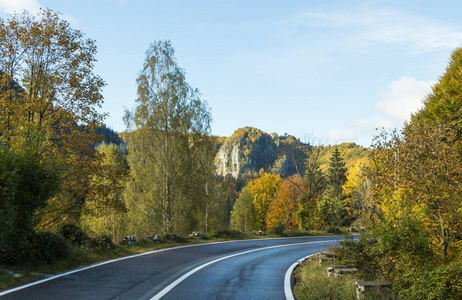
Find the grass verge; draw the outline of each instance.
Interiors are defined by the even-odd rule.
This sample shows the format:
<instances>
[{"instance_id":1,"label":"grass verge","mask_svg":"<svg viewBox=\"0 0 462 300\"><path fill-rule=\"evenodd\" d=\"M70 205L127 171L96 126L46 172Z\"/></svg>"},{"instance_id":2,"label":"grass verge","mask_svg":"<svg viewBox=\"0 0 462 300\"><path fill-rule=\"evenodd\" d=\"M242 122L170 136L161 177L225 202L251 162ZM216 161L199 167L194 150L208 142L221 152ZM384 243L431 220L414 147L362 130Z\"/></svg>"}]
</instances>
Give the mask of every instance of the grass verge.
<instances>
[{"instance_id":1,"label":"grass verge","mask_svg":"<svg viewBox=\"0 0 462 300\"><path fill-rule=\"evenodd\" d=\"M319 265L318 256L312 256L303 262L295 271L295 276L296 284L294 288L294 297L299 300L311 299L309 300L322 299L343 299L347 300L349 299L356 300L355 278L350 275L337 278L327 276L326 265Z\"/></svg>"}]
</instances>

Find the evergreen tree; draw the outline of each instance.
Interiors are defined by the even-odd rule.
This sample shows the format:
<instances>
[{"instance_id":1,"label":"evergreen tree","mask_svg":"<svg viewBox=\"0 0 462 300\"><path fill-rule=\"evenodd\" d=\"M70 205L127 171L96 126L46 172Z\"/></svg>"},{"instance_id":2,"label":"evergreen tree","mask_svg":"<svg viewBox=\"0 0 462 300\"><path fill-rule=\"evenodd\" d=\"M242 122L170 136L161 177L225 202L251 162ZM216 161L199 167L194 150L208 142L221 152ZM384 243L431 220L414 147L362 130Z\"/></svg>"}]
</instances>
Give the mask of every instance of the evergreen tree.
<instances>
[{"instance_id":1,"label":"evergreen tree","mask_svg":"<svg viewBox=\"0 0 462 300\"><path fill-rule=\"evenodd\" d=\"M342 187L345 182L347 178L346 173L347 175L347 169L344 161L338 149L339 148L335 148L334 152L330 160L327 177L329 185L332 190L334 196L340 200L342 199Z\"/></svg>"},{"instance_id":2,"label":"evergreen tree","mask_svg":"<svg viewBox=\"0 0 462 300\"><path fill-rule=\"evenodd\" d=\"M342 186L346 182L347 176L346 178L347 169L339 150L336 147L329 163L329 167L327 171L327 184L328 182L327 192L318 207L322 219L332 227L340 225L344 220L346 213L343 202Z\"/></svg>"},{"instance_id":3,"label":"evergreen tree","mask_svg":"<svg viewBox=\"0 0 462 300\"><path fill-rule=\"evenodd\" d=\"M305 192L299 199L299 211L297 212L297 216L301 229L314 229L318 227L318 215L317 208L318 202L321 198L326 188L326 179L321 169L321 154L322 148L310 146L306 153L307 156L303 188Z\"/></svg>"}]
</instances>

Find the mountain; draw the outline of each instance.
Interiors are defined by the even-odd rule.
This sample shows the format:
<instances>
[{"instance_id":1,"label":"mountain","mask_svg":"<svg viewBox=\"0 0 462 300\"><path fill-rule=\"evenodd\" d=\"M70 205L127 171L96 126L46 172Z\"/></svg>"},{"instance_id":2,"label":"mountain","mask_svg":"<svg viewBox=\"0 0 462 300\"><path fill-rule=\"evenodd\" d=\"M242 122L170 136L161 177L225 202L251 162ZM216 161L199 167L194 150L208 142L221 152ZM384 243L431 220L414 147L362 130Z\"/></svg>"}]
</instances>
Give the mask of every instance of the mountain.
<instances>
[{"instance_id":1,"label":"mountain","mask_svg":"<svg viewBox=\"0 0 462 300\"><path fill-rule=\"evenodd\" d=\"M280 136L274 133L271 135L256 128L250 127L245 127L236 130L230 137L218 139L216 160L217 170L217 174L224 176L231 174L235 179L244 174L258 172L262 169L266 172L270 172L279 174L284 177L288 177L297 173L303 175L305 171L306 150L313 146L304 143L293 136L288 135ZM339 149L341 154L345 161L348 168L352 167L357 161L365 161L370 149L361 147L353 143L345 143L335 146L317 146L322 148L321 161L325 170L335 148Z\"/></svg>"}]
</instances>

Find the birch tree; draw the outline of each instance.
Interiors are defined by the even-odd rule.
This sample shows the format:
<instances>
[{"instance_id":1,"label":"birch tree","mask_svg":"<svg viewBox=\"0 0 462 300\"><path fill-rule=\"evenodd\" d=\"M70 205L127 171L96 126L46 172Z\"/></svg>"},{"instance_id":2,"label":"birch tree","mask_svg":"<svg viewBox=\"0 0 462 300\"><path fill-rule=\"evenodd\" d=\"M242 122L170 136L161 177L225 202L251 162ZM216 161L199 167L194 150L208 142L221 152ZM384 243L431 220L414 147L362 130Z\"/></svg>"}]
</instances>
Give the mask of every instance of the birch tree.
<instances>
[{"instance_id":1,"label":"birch tree","mask_svg":"<svg viewBox=\"0 0 462 300\"><path fill-rule=\"evenodd\" d=\"M199 138L203 135L209 134L210 128L211 116L206 102L201 101L199 91L191 87L186 81L184 70L179 67L176 61L174 49L169 41L159 41L153 43L146 52L146 57L141 70L137 79L137 107L131 112L127 111L125 118L126 124L132 130L128 144L128 159L131 166L132 179L129 183L129 193L127 203L132 212L136 217L145 219L150 225L144 230L159 231L166 233L170 233L176 230L188 230L180 220L189 220L194 207L199 200L193 192L197 187L195 182L191 175L198 162L193 153L193 147L197 147L200 142Z\"/></svg>"}]
</instances>

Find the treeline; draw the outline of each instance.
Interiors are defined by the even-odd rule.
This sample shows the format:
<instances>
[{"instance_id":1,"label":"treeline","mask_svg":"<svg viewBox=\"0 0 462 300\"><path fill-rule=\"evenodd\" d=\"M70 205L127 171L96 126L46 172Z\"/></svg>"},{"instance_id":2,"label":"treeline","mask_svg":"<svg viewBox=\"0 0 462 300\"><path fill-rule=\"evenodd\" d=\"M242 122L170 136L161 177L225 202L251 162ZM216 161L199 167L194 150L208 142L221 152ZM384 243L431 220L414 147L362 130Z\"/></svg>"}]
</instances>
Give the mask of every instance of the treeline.
<instances>
[{"instance_id":1,"label":"treeline","mask_svg":"<svg viewBox=\"0 0 462 300\"><path fill-rule=\"evenodd\" d=\"M353 171L357 174L356 179L345 186L345 192L350 195L354 204L354 213L372 229L372 235L363 239L358 243L345 242L342 252L349 262L360 267L360 273L365 277L375 274L375 278L363 278L367 280L380 278L388 281L399 296L405 299L460 299L462 287L462 195L462 122L461 118L462 100L462 47L453 52L445 73L432 88L432 92L425 98L423 108L413 115L410 122L400 131L383 132L375 138L368 165Z\"/></svg>"},{"instance_id":2,"label":"treeline","mask_svg":"<svg viewBox=\"0 0 462 300\"><path fill-rule=\"evenodd\" d=\"M347 179L347 169L338 149L333 152L328 168L321 170L324 148L307 145L290 136L269 135L253 128L244 128L227 140L210 135L211 114L206 102L200 99L200 92L187 83L184 70L177 65L172 44L167 41L155 42L150 46L138 77L136 107L124 115L128 131L118 134L103 125L105 114L98 112L103 100L101 92L105 82L93 72L96 50L95 41L86 38L51 10L42 10L36 18L27 13L15 14L0 23L0 93L0 262L12 264L30 261L52 262L66 255L66 239L75 245L108 246L129 234L144 238L157 234L166 235L173 233L184 235L198 230L207 234L232 228L248 231L254 230L317 229L323 226L335 227L349 224L354 220L347 216L348 206L341 188ZM237 160L243 171L234 177L226 173L217 174L217 154L221 148L239 144Z\"/></svg>"}]
</instances>

